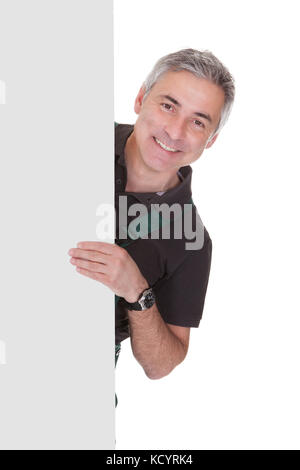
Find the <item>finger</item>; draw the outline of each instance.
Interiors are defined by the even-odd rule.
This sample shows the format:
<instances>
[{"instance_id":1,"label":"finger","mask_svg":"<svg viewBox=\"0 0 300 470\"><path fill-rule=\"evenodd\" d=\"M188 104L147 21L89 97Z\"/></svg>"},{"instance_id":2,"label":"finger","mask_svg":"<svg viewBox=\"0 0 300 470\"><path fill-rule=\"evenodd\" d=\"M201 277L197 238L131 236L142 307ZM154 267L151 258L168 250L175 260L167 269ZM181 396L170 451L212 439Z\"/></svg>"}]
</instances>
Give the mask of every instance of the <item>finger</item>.
<instances>
[{"instance_id":1,"label":"finger","mask_svg":"<svg viewBox=\"0 0 300 470\"><path fill-rule=\"evenodd\" d=\"M80 248L88 250L93 250L101 252L107 254L112 254L113 249L115 245L113 243L109 243L96 241L87 241L85 242L81 242L77 243L77 247Z\"/></svg>"},{"instance_id":2,"label":"finger","mask_svg":"<svg viewBox=\"0 0 300 470\"><path fill-rule=\"evenodd\" d=\"M72 256L74 258L78 258L92 261L105 264L108 262L108 257L109 255L101 253L97 251L84 250L82 249L74 248L70 250L69 250L68 254Z\"/></svg>"},{"instance_id":3,"label":"finger","mask_svg":"<svg viewBox=\"0 0 300 470\"><path fill-rule=\"evenodd\" d=\"M104 273L108 272L107 271L107 267L105 264L89 261L84 260L76 258L71 258L70 261L72 264L77 266L77 267L86 269L93 272Z\"/></svg>"},{"instance_id":4,"label":"finger","mask_svg":"<svg viewBox=\"0 0 300 470\"><path fill-rule=\"evenodd\" d=\"M78 268L77 266L76 270L81 274L86 276L90 278L98 281L108 286L109 286L109 283L105 274L93 272L90 271L82 268Z\"/></svg>"}]
</instances>

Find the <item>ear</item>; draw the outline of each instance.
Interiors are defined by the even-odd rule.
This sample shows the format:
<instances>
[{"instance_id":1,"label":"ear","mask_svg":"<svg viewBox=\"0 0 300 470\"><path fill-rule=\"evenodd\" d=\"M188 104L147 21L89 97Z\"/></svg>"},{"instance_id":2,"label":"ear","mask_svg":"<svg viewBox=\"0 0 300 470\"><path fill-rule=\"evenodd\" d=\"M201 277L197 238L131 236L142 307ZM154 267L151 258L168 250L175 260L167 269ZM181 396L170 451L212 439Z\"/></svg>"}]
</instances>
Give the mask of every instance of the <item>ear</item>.
<instances>
[{"instance_id":1,"label":"ear","mask_svg":"<svg viewBox=\"0 0 300 470\"><path fill-rule=\"evenodd\" d=\"M206 149L211 147L214 143L218 136L218 134L217 134L212 138L213 139L209 141L205 148L206 148Z\"/></svg>"},{"instance_id":2,"label":"ear","mask_svg":"<svg viewBox=\"0 0 300 470\"><path fill-rule=\"evenodd\" d=\"M139 114L140 111L142 106L142 101L145 93L145 89L144 85L142 85L135 100L134 108L134 112L135 110L136 114Z\"/></svg>"}]
</instances>

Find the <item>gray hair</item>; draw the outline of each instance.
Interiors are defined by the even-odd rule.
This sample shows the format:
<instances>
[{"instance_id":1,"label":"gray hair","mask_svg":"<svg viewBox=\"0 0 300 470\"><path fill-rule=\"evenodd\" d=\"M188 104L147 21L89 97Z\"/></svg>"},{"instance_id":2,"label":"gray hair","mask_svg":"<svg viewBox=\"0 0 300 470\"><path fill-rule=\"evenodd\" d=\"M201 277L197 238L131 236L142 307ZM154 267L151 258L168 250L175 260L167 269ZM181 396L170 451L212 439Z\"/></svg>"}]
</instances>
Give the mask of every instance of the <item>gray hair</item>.
<instances>
[{"instance_id":1,"label":"gray hair","mask_svg":"<svg viewBox=\"0 0 300 470\"><path fill-rule=\"evenodd\" d=\"M178 51L164 56L157 61L152 70L146 78L144 82L145 92L144 99L162 75L169 71L178 71L185 70L191 72L197 77L206 79L223 89L225 96L224 106L221 113L221 117L216 129L209 139L210 140L221 130L228 118L233 104L235 93L235 89L234 80L226 67L208 50L201 51L189 48Z\"/></svg>"}]
</instances>

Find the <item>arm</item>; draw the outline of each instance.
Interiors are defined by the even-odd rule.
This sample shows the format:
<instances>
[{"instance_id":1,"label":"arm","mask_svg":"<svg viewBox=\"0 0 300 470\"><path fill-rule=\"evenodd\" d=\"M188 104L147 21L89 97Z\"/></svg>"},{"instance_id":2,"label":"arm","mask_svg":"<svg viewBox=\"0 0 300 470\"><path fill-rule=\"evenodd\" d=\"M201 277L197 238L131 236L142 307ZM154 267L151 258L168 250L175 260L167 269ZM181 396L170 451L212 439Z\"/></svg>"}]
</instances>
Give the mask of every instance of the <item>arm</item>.
<instances>
[{"instance_id":1,"label":"arm","mask_svg":"<svg viewBox=\"0 0 300 470\"><path fill-rule=\"evenodd\" d=\"M133 355L142 366L147 376L151 379L159 379L169 374L177 365L183 361L187 353L189 336L189 328L177 327L168 324L164 322L157 308L156 302L152 307L144 311L133 311L127 310L129 320L131 344ZM181 339L176 335L177 331L183 339Z\"/></svg>"},{"instance_id":2,"label":"arm","mask_svg":"<svg viewBox=\"0 0 300 470\"><path fill-rule=\"evenodd\" d=\"M190 328L181 327L165 323L158 310L156 302L152 307L143 311L135 311L127 310L130 328L131 345L134 356L142 366L147 376L151 379L159 379L169 374L177 365L183 361L187 353L189 341ZM143 290L150 286L144 278L144 283ZM134 297L138 298L139 294Z\"/></svg>"}]
</instances>

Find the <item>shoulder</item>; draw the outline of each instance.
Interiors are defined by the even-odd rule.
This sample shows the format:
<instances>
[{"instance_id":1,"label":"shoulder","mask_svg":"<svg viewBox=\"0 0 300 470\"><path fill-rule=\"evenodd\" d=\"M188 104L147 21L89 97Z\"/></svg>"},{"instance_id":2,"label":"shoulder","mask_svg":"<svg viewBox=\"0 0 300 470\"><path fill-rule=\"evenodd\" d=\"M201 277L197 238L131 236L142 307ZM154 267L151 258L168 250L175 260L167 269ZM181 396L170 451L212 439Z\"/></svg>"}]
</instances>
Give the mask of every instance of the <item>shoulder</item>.
<instances>
[{"instance_id":1,"label":"shoulder","mask_svg":"<svg viewBox=\"0 0 300 470\"><path fill-rule=\"evenodd\" d=\"M119 123L115 121L114 122L114 128L115 136L117 137L121 137L132 131L134 127L134 125L132 124Z\"/></svg>"}]
</instances>

